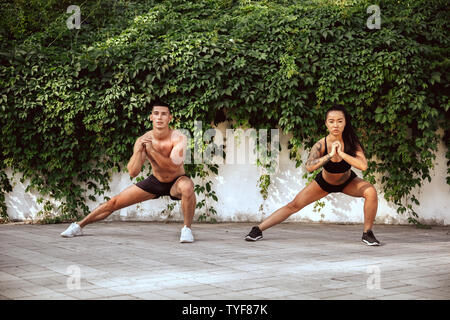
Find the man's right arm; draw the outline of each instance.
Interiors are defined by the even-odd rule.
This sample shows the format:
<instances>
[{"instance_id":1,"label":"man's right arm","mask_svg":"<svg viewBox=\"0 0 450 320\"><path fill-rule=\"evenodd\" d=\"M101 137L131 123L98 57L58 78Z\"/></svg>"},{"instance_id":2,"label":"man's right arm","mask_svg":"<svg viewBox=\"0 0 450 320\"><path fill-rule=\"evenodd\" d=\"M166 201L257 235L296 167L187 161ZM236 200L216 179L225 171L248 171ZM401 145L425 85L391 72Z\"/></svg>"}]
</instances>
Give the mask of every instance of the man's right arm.
<instances>
[{"instance_id":1,"label":"man's right arm","mask_svg":"<svg viewBox=\"0 0 450 320\"><path fill-rule=\"evenodd\" d=\"M139 174L146 159L146 154L145 147L141 142L141 138L138 138L135 143L133 150L133 154L131 158L128 163L127 168L131 177L135 177Z\"/></svg>"}]
</instances>

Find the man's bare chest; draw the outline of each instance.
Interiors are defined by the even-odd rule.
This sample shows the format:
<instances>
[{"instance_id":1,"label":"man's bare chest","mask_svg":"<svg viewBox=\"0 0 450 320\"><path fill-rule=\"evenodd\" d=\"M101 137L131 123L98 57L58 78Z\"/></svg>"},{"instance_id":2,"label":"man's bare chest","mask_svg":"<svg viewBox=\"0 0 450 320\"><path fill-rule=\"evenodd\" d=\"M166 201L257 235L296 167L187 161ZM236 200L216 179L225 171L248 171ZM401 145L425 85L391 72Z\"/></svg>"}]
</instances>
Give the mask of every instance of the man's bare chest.
<instances>
[{"instance_id":1,"label":"man's bare chest","mask_svg":"<svg viewBox=\"0 0 450 320\"><path fill-rule=\"evenodd\" d=\"M153 139L152 144L154 150L162 155L166 157L169 157L173 148L173 144L170 140L168 141L162 140L164 141ZM149 151L148 147L147 146L147 151Z\"/></svg>"}]
</instances>

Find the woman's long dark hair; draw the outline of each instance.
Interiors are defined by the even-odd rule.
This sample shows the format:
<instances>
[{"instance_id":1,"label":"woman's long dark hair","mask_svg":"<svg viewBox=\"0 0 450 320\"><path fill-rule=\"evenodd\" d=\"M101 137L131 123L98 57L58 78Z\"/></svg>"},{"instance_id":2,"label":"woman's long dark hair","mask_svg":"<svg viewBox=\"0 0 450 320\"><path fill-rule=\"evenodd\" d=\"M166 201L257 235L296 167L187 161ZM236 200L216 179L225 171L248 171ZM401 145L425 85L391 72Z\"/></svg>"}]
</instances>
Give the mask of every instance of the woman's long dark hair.
<instances>
[{"instance_id":1,"label":"woman's long dark hair","mask_svg":"<svg viewBox=\"0 0 450 320\"><path fill-rule=\"evenodd\" d=\"M325 122L327 118L330 111L340 111L344 113L346 125L342 134L344 142L344 152L350 155L355 156L359 145L364 153L364 148L357 136L351 124L351 116L343 106L334 106L330 108L326 111Z\"/></svg>"}]
</instances>

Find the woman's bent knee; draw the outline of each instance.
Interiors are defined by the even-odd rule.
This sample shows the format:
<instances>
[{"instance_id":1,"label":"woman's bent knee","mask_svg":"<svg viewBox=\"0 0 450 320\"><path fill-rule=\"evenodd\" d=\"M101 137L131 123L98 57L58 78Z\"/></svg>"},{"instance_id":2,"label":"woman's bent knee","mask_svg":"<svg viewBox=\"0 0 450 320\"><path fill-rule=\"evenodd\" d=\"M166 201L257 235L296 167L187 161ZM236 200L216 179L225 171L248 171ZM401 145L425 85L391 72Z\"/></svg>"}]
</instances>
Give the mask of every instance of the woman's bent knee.
<instances>
[{"instance_id":1,"label":"woman's bent knee","mask_svg":"<svg viewBox=\"0 0 450 320\"><path fill-rule=\"evenodd\" d=\"M367 199L373 200L377 200L377 194L376 189L372 186L371 186L364 190L363 195L364 198Z\"/></svg>"}]
</instances>

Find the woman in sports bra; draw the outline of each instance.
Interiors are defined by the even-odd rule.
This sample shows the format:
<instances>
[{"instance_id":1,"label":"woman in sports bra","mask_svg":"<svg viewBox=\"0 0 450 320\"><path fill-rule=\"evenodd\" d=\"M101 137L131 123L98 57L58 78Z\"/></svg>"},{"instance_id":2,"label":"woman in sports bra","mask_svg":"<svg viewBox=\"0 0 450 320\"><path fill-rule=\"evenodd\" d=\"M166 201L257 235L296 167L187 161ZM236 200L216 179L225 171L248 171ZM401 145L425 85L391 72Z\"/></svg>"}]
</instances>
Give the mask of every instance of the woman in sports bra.
<instances>
[{"instance_id":1,"label":"woman in sports bra","mask_svg":"<svg viewBox=\"0 0 450 320\"><path fill-rule=\"evenodd\" d=\"M364 228L361 242L371 246L381 245L375 237L371 229L376 215L378 204L377 192L370 183L356 176L351 167L364 171L367 167L367 161L364 154L364 150L352 127L349 115L344 107L334 106L327 111L325 121L329 134L317 142L312 148L306 164L306 169L310 172L322 168L313 181L301 191L297 195L294 200L276 211L260 224L252 229L245 239L249 241L256 241L262 239L262 231L267 229L283 221L306 206L324 197L330 193L339 192L355 197L364 197Z\"/></svg>"}]
</instances>

